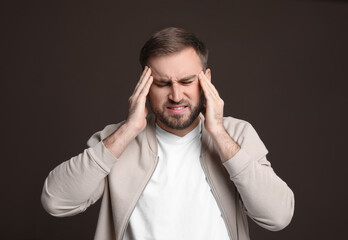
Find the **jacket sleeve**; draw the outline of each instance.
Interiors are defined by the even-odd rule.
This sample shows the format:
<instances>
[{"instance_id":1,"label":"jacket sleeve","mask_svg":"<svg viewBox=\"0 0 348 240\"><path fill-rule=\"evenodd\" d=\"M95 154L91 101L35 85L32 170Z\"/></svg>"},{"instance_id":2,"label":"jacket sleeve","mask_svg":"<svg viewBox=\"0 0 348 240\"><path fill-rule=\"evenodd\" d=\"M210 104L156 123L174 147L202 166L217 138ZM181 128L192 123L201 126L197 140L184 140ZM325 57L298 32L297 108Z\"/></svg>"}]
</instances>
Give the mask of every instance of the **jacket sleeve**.
<instances>
[{"instance_id":1,"label":"jacket sleeve","mask_svg":"<svg viewBox=\"0 0 348 240\"><path fill-rule=\"evenodd\" d=\"M270 163L266 158L267 150L263 143L254 129L248 122L243 127L238 136L234 136L241 148L237 154L223 164L229 173L231 179L237 188L247 213L257 224L269 230L276 231L285 228L291 221L294 211L294 194L284 181L277 176L272 168Z\"/></svg>"},{"instance_id":2,"label":"jacket sleeve","mask_svg":"<svg viewBox=\"0 0 348 240\"><path fill-rule=\"evenodd\" d=\"M108 175L112 167L117 160L106 148L101 140L118 128L116 125L110 125L104 129L104 130L93 135L86 144L90 146L77 156L73 157L69 160L62 163L50 172L44 183L43 190L41 196L41 201L44 208L51 215L59 217L70 216L75 215L86 210L89 206L97 201L101 196L104 190L106 176Z\"/></svg>"}]
</instances>

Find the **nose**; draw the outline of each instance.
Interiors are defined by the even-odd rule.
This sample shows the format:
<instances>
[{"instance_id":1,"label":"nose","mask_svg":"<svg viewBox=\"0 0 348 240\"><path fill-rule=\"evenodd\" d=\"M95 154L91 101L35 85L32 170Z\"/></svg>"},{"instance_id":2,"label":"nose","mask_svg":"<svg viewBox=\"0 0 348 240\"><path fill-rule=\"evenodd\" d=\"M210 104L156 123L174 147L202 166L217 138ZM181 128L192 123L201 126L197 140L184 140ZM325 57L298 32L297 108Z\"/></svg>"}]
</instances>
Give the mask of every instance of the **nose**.
<instances>
[{"instance_id":1,"label":"nose","mask_svg":"<svg viewBox=\"0 0 348 240\"><path fill-rule=\"evenodd\" d=\"M182 100L183 96L182 90L180 86L178 84L174 83L173 83L171 87L171 91L169 95L169 99L175 102L180 102Z\"/></svg>"}]
</instances>

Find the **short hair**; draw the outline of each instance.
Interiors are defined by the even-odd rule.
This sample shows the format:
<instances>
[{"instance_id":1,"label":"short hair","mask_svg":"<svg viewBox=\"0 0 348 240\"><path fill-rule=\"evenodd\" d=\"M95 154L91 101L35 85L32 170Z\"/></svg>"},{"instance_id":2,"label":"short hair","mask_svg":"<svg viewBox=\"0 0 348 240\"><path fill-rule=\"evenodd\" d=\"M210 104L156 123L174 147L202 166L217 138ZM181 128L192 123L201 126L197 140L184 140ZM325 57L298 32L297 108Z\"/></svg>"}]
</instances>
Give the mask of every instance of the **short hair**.
<instances>
[{"instance_id":1,"label":"short hair","mask_svg":"<svg viewBox=\"0 0 348 240\"><path fill-rule=\"evenodd\" d=\"M145 43L140 52L139 60L142 67L144 69L148 62L150 58L159 56L163 56L178 52L188 47L192 47L194 49L201 60L203 69L207 69L208 55L208 50L205 44L192 33L180 28L173 27L169 27L161 30L152 35L149 40Z\"/></svg>"}]
</instances>

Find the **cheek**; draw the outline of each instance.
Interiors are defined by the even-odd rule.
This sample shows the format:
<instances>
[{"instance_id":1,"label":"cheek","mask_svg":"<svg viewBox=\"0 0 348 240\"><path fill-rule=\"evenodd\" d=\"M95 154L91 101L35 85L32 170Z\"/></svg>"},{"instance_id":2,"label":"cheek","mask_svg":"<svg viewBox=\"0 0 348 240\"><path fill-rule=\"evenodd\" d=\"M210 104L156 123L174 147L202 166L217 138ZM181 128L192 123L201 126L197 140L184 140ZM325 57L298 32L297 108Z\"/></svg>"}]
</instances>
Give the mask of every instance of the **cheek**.
<instances>
[{"instance_id":1,"label":"cheek","mask_svg":"<svg viewBox=\"0 0 348 240\"><path fill-rule=\"evenodd\" d=\"M195 85L197 86L192 86L192 88L190 90L190 95L195 98L199 98L201 94L202 90L200 86L201 85Z\"/></svg>"},{"instance_id":2,"label":"cheek","mask_svg":"<svg viewBox=\"0 0 348 240\"><path fill-rule=\"evenodd\" d=\"M151 92L151 90L147 96L148 100L152 103L154 102L153 95Z\"/></svg>"},{"instance_id":3,"label":"cheek","mask_svg":"<svg viewBox=\"0 0 348 240\"><path fill-rule=\"evenodd\" d=\"M150 100L153 104L160 101L160 100L164 98L161 97L161 91L158 90L158 88L157 90L155 86L152 86L149 91L149 92L148 96Z\"/></svg>"},{"instance_id":4,"label":"cheek","mask_svg":"<svg viewBox=\"0 0 348 240\"><path fill-rule=\"evenodd\" d=\"M154 87L154 86L152 85L149 90L148 96L150 99L154 99L153 98L155 95L156 90L155 92Z\"/></svg>"}]
</instances>

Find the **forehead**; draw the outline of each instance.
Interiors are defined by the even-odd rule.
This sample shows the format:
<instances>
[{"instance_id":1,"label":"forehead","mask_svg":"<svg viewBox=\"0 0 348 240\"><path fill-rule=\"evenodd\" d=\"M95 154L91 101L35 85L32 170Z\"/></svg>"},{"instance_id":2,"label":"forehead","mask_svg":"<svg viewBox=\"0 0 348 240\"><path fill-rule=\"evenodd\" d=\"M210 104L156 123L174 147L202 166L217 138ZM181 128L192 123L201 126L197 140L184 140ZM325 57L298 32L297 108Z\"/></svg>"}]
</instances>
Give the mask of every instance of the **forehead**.
<instances>
[{"instance_id":1,"label":"forehead","mask_svg":"<svg viewBox=\"0 0 348 240\"><path fill-rule=\"evenodd\" d=\"M153 57L149 59L148 64L152 71L152 75L156 78L157 77L172 79L176 79L184 77L188 75L197 74L202 70L202 64L201 60L193 48L186 48L178 52L164 56Z\"/></svg>"}]
</instances>

